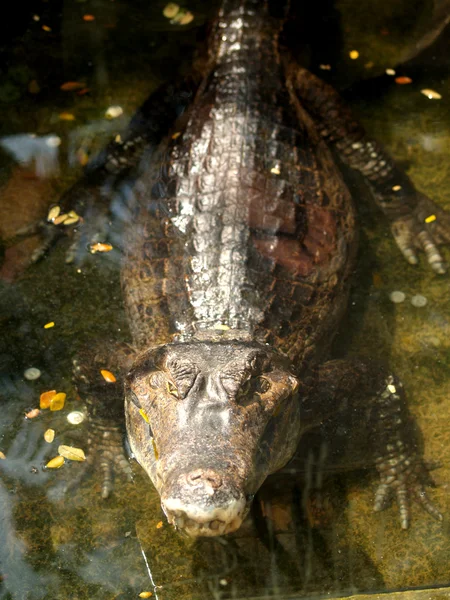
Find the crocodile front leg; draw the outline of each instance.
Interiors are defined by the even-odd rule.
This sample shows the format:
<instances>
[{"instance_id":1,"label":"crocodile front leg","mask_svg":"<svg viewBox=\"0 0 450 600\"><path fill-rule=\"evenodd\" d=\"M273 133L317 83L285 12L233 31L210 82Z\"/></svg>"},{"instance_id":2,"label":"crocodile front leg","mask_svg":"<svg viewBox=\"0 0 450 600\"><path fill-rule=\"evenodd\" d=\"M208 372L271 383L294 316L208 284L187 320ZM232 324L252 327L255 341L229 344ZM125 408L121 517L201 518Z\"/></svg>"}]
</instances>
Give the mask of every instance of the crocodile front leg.
<instances>
[{"instance_id":1,"label":"crocodile front leg","mask_svg":"<svg viewBox=\"0 0 450 600\"><path fill-rule=\"evenodd\" d=\"M73 234L72 244L67 254L67 262L79 261L89 244L107 239L111 221L128 219L127 204L131 188L141 169L151 158L152 154L162 140L170 131L189 105L198 86L194 78L180 80L178 84L166 83L154 92L138 110L123 134L110 142L105 149L86 166L83 177L72 186L58 201L58 211L52 218L32 224L17 232L13 238L5 241L5 246L11 246L25 238L38 233L42 235L42 242L32 255L31 262L37 262L64 232ZM61 220L65 214L67 220Z\"/></svg>"},{"instance_id":2,"label":"crocodile front leg","mask_svg":"<svg viewBox=\"0 0 450 600\"><path fill-rule=\"evenodd\" d=\"M305 396L303 411L305 423L316 423L318 414L325 439L337 441L329 459L340 467L352 468L356 466L367 467L367 462L375 465L381 479L375 495L374 510L379 511L385 508L393 496L396 500L399 510L402 529L408 528L410 517L410 499L416 500L430 515L440 520L442 516L426 495L425 486L430 480L419 446L418 432L408 409L402 384L397 377L381 366L375 367L359 360L333 360L324 364L317 370L310 383L311 393Z\"/></svg>"},{"instance_id":3,"label":"crocodile front leg","mask_svg":"<svg viewBox=\"0 0 450 600\"><path fill-rule=\"evenodd\" d=\"M67 489L76 487L84 477L86 472L94 469L100 472L102 497L107 498L112 490L115 475L124 474L129 481L131 477L131 470L124 449L125 429L123 423L123 379L130 366L135 354L131 347L124 343L106 342L98 345L86 347L74 361L74 379L77 390L88 407L88 431L86 464L80 466L79 476L70 482Z\"/></svg>"},{"instance_id":4,"label":"crocodile front leg","mask_svg":"<svg viewBox=\"0 0 450 600\"><path fill-rule=\"evenodd\" d=\"M333 88L303 68L291 65L287 67L289 85L292 92L298 95L300 102L316 121L317 129L326 142L335 148L343 162L363 175L373 194L375 201L389 219L394 238L399 248L410 264L416 264L418 260L416 250L421 248L425 253L429 264L435 272L442 274L447 270L437 245L450 243L450 214L439 207L425 195L416 190L411 180L398 166L392 158L377 141L368 136L361 124L356 121L349 108Z\"/></svg>"}]
</instances>

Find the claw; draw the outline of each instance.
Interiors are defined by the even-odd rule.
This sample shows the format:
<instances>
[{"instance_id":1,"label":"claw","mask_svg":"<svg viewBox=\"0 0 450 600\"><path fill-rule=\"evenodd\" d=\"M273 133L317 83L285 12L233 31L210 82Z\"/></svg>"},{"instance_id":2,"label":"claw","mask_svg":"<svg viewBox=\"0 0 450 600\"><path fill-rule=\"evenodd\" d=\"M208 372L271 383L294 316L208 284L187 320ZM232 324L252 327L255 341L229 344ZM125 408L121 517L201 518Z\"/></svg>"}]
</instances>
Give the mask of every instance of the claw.
<instances>
[{"instance_id":1,"label":"claw","mask_svg":"<svg viewBox=\"0 0 450 600\"><path fill-rule=\"evenodd\" d=\"M428 262L434 271L440 274L444 274L446 271L444 264L444 261L432 239L430 234L427 231L423 230L418 234L418 240L427 257Z\"/></svg>"}]
</instances>

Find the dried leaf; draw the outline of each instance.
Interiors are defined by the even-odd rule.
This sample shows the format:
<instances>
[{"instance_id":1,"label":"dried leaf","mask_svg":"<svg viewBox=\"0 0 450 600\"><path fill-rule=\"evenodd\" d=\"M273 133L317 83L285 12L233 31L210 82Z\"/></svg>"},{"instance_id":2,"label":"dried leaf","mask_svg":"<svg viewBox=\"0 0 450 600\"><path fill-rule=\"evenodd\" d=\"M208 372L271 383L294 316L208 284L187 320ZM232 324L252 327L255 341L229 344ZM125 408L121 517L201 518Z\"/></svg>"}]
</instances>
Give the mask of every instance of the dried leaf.
<instances>
[{"instance_id":1,"label":"dried leaf","mask_svg":"<svg viewBox=\"0 0 450 600\"><path fill-rule=\"evenodd\" d=\"M44 434L44 438L47 443L52 443L55 437L55 430L51 429L47 429Z\"/></svg>"},{"instance_id":2,"label":"dried leaf","mask_svg":"<svg viewBox=\"0 0 450 600\"><path fill-rule=\"evenodd\" d=\"M46 464L46 467L51 469L55 469L59 468L63 465L65 461L63 456L57 456L52 459Z\"/></svg>"},{"instance_id":3,"label":"dried leaf","mask_svg":"<svg viewBox=\"0 0 450 600\"><path fill-rule=\"evenodd\" d=\"M50 209L48 213L47 218L48 221L52 221L59 216L61 210L59 206L57 204Z\"/></svg>"},{"instance_id":4,"label":"dried leaf","mask_svg":"<svg viewBox=\"0 0 450 600\"><path fill-rule=\"evenodd\" d=\"M0 452L0 458L1 460L5 460L6 458L5 454L1 451Z\"/></svg>"},{"instance_id":5,"label":"dried leaf","mask_svg":"<svg viewBox=\"0 0 450 600\"><path fill-rule=\"evenodd\" d=\"M410 77L404 76L400 76L395 78L395 82L398 84L403 85L412 83L412 79Z\"/></svg>"},{"instance_id":6,"label":"dried leaf","mask_svg":"<svg viewBox=\"0 0 450 600\"><path fill-rule=\"evenodd\" d=\"M56 394L56 390L53 390L42 393L40 396L40 408L43 409L47 409L50 407L50 403L52 399Z\"/></svg>"},{"instance_id":7,"label":"dried leaf","mask_svg":"<svg viewBox=\"0 0 450 600\"><path fill-rule=\"evenodd\" d=\"M85 88L86 84L82 82L72 81L71 81L63 83L59 88L63 91L72 91L79 90Z\"/></svg>"},{"instance_id":8,"label":"dried leaf","mask_svg":"<svg viewBox=\"0 0 450 600\"><path fill-rule=\"evenodd\" d=\"M103 369L100 372L105 381L109 382L110 383L116 382L116 378L113 373L107 370Z\"/></svg>"},{"instance_id":9,"label":"dried leaf","mask_svg":"<svg viewBox=\"0 0 450 600\"><path fill-rule=\"evenodd\" d=\"M50 405L49 407L51 411L57 411L61 410L64 406L66 398L66 394L64 393L58 393L52 397L50 401Z\"/></svg>"},{"instance_id":10,"label":"dried leaf","mask_svg":"<svg viewBox=\"0 0 450 600\"><path fill-rule=\"evenodd\" d=\"M431 89L422 89L421 92L424 95L428 98L437 100L442 99L442 95L435 91Z\"/></svg>"},{"instance_id":11,"label":"dried leaf","mask_svg":"<svg viewBox=\"0 0 450 600\"><path fill-rule=\"evenodd\" d=\"M53 322L49 322L44 325L44 329L49 329L54 327L55 325L55 323Z\"/></svg>"},{"instance_id":12,"label":"dried leaf","mask_svg":"<svg viewBox=\"0 0 450 600\"><path fill-rule=\"evenodd\" d=\"M91 22L95 20L95 16L91 14L87 14L83 15L83 20L87 22Z\"/></svg>"},{"instance_id":13,"label":"dried leaf","mask_svg":"<svg viewBox=\"0 0 450 600\"><path fill-rule=\"evenodd\" d=\"M35 418L39 415L41 411L37 408L34 408L25 414L25 417L29 419L31 419Z\"/></svg>"},{"instance_id":14,"label":"dried leaf","mask_svg":"<svg viewBox=\"0 0 450 600\"><path fill-rule=\"evenodd\" d=\"M156 526L157 529L159 529L163 527L163 522L161 521L159 521Z\"/></svg>"},{"instance_id":15,"label":"dried leaf","mask_svg":"<svg viewBox=\"0 0 450 600\"><path fill-rule=\"evenodd\" d=\"M99 243L91 244L90 249L90 251L93 255L97 252L107 252L111 251L113 248L112 244L107 243L103 243L97 242Z\"/></svg>"},{"instance_id":16,"label":"dried leaf","mask_svg":"<svg viewBox=\"0 0 450 600\"><path fill-rule=\"evenodd\" d=\"M148 591L144 591L139 594L140 599L141 598L149 598L153 595L152 592Z\"/></svg>"},{"instance_id":17,"label":"dried leaf","mask_svg":"<svg viewBox=\"0 0 450 600\"><path fill-rule=\"evenodd\" d=\"M166 18L170 19L174 18L179 11L180 10L180 6L178 4L174 3L168 3L164 9L163 14Z\"/></svg>"},{"instance_id":18,"label":"dried leaf","mask_svg":"<svg viewBox=\"0 0 450 600\"><path fill-rule=\"evenodd\" d=\"M65 112L59 114L59 118L60 120L69 121L73 121L75 120L75 116L71 113Z\"/></svg>"},{"instance_id":19,"label":"dried leaf","mask_svg":"<svg viewBox=\"0 0 450 600\"><path fill-rule=\"evenodd\" d=\"M82 461L86 460L85 454L83 450L79 448L63 445L58 446L58 453L63 457L73 461Z\"/></svg>"}]
</instances>

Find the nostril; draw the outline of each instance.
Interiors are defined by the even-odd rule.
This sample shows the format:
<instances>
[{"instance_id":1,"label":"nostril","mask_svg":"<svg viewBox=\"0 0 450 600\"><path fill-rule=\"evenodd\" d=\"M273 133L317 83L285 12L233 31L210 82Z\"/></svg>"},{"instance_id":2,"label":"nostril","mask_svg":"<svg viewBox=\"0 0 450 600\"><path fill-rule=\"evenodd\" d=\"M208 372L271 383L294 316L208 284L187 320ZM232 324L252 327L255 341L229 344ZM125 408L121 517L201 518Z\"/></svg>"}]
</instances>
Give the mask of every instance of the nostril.
<instances>
[{"instance_id":1,"label":"nostril","mask_svg":"<svg viewBox=\"0 0 450 600\"><path fill-rule=\"evenodd\" d=\"M201 484L206 483L214 489L217 489L222 486L222 478L215 472L211 470L197 469L186 476L187 483L193 486Z\"/></svg>"}]
</instances>

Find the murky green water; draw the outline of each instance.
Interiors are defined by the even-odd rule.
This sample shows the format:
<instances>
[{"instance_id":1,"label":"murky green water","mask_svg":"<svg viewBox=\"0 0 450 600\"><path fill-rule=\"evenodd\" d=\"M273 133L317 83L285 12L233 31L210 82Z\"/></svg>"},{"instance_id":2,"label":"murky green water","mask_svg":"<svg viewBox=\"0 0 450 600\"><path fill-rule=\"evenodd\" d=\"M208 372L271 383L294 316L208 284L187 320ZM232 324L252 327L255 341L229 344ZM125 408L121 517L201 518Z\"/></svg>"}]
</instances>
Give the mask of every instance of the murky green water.
<instances>
[{"instance_id":1,"label":"murky green water","mask_svg":"<svg viewBox=\"0 0 450 600\"><path fill-rule=\"evenodd\" d=\"M236 535L224 539L193 541L181 537L166 524L156 492L135 464L133 484L117 482L114 496L102 502L95 476L67 496L57 496L58 484L76 475L79 463L66 463L62 469L50 472L42 468L62 442L82 447L86 439L86 422L73 426L66 420L69 412L85 410L71 384L71 359L82 345L108 336L126 340L127 329L120 303L118 251L93 256L80 269L64 264L64 241L45 260L25 271L22 264L33 249L33 240L7 251L0 273L0 391L1 395L0 448L7 457L0 462L0 599L133 599L146 590L162 600L331 596L450 585L449 493L450 336L449 276L436 277L422 264L415 268L406 266L360 181L351 179L352 192L361 199L362 235L359 264L347 320L337 340L337 351L388 359L405 381L412 410L423 432L425 459L441 463L432 474L438 486L429 493L446 517L443 523L435 522L415 505L411 530L401 532L394 508L377 515L371 511L375 482L373 474L360 472L329 479L319 500L325 503L320 523L313 523L301 508L302 477L294 473L278 476L263 489L257 510ZM21 142L1 151L0 235L5 239L24 224L46 214L47 208L80 174L79 162L123 129L134 110L160 82L189 70L199 28L215 7L199 0L186 5L196 17L190 26L173 26L161 14L166 2L56 1L34 3L11 21L11 34L2 51L5 64L0 85L1 136L55 135L62 143L45 161L19 164L18 156L42 156ZM366 126L405 167L417 186L450 210L450 104L449 42L444 39L406 66L395 66L426 30L431 3L372 3L366 14L355 0L341 0L334 8L324 1L337 37L316 38L309 54L314 64L331 65L332 71L322 69L324 76L345 88L345 95ZM35 419L24 419L24 413L38 405L40 392L53 389L67 393L67 404L61 412L45 412ZM412 79L409 85L397 85L383 71L387 66ZM104 118L108 106L121 106L125 114L111 121ZM59 90L64 82L82 82L86 93ZM25 369L37 367L42 376L33 382L23 378ZM442 94L442 100L429 100L419 90L428 87ZM42 436L49 427L56 431L56 441L47 445ZM404 302L395 304L389 299L393 290L405 293ZM415 296L425 296L427 305L418 308L411 303ZM360 52L356 60L349 59L351 49ZM95 15L95 21L83 21L83 15Z\"/></svg>"}]
</instances>

